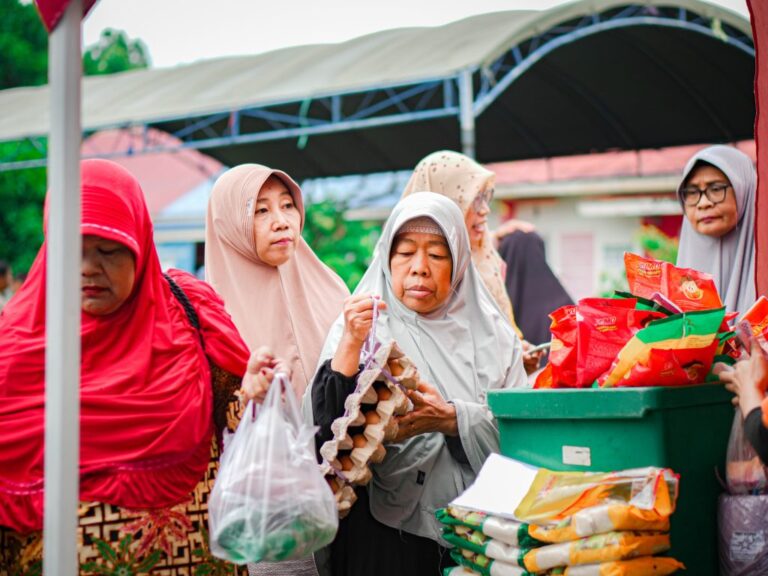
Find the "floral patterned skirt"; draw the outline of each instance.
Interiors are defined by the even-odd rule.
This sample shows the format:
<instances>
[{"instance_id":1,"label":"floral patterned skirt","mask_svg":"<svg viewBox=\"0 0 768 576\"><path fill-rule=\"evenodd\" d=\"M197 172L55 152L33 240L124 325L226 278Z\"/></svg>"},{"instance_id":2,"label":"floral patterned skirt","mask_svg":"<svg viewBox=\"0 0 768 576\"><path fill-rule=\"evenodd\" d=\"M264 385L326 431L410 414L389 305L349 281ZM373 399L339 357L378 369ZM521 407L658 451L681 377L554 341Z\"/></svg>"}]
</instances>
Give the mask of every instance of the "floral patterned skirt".
<instances>
[{"instance_id":1,"label":"floral patterned skirt","mask_svg":"<svg viewBox=\"0 0 768 576\"><path fill-rule=\"evenodd\" d=\"M78 543L80 575L143 576L247 576L247 569L215 558L210 553L207 530L208 514L208 501L218 470L220 438L214 435L208 469L186 502L169 508L145 510L132 510L104 503L82 502L79 508ZM42 576L43 531L22 535L0 526L0 576ZM241 380L223 371L213 370L214 418L217 430L234 429L239 421L239 403L233 395Z\"/></svg>"},{"instance_id":2,"label":"floral patterned skirt","mask_svg":"<svg viewBox=\"0 0 768 576\"><path fill-rule=\"evenodd\" d=\"M218 442L214 439L209 466L204 478L197 485L189 501L170 508L146 510L131 510L103 503L81 503L79 510L78 543L81 576L89 575L138 576L148 574L155 576L200 576L247 575L247 569L212 557L209 549L207 527L207 504L218 467ZM0 576L30 576L42 574L43 537L41 531L22 536L9 530L0 527Z\"/></svg>"}]
</instances>

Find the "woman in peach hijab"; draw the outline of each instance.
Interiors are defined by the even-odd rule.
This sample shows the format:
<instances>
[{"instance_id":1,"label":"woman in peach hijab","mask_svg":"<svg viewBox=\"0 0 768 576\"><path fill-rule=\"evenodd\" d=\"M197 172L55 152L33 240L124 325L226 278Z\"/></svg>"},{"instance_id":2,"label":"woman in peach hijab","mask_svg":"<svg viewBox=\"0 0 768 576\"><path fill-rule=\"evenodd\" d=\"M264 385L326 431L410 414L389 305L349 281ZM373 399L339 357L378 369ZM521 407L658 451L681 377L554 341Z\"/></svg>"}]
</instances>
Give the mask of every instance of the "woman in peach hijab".
<instances>
[{"instance_id":1,"label":"woman in peach hijab","mask_svg":"<svg viewBox=\"0 0 768 576\"><path fill-rule=\"evenodd\" d=\"M418 163L403 192L403 197L419 191L429 191L443 195L454 201L461 210L469 236L473 263L480 275L482 282L503 314L509 321L522 342L524 353L523 358L526 372L531 374L538 368L543 352L525 353L531 346L516 324L511 302L505 287L506 265L495 247L494 236L489 229L487 219L494 190L495 174L468 157L457 152L443 150L428 155ZM530 226L516 221L515 225ZM497 230L496 238L504 235Z\"/></svg>"},{"instance_id":2,"label":"woman in peach hijab","mask_svg":"<svg viewBox=\"0 0 768 576\"><path fill-rule=\"evenodd\" d=\"M494 245L493 238L487 223L496 175L465 155L456 152L444 150L429 154L418 163L405 188L403 197L418 191L430 191L449 197L458 205L464 216L472 251L472 261L479 272L485 286L502 312L509 319L519 336L523 336L515 323L513 309L505 287L505 266Z\"/></svg>"},{"instance_id":3,"label":"woman in peach hijab","mask_svg":"<svg viewBox=\"0 0 768 576\"><path fill-rule=\"evenodd\" d=\"M249 346L266 345L287 362L292 371L292 381L299 399L314 374L322 346L330 326L340 313L349 291L341 279L317 257L301 236L304 223L304 208L301 190L297 183L284 172L255 164L244 164L229 170L218 179L214 187L207 212L205 253L206 279L223 298L226 306L243 338Z\"/></svg>"},{"instance_id":4,"label":"woman in peach hijab","mask_svg":"<svg viewBox=\"0 0 768 576\"><path fill-rule=\"evenodd\" d=\"M332 323L339 315L349 291L339 277L319 260L300 235L305 221L301 189L286 173L256 164L246 164L230 169L216 181L208 207L206 227L205 266L207 280L222 297L235 324L249 347L267 345L289 365L296 394L300 398L314 373L324 341ZM313 560L258 564L250 566L251 574L302 576L316 574Z\"/></svg>"}]
</instances>

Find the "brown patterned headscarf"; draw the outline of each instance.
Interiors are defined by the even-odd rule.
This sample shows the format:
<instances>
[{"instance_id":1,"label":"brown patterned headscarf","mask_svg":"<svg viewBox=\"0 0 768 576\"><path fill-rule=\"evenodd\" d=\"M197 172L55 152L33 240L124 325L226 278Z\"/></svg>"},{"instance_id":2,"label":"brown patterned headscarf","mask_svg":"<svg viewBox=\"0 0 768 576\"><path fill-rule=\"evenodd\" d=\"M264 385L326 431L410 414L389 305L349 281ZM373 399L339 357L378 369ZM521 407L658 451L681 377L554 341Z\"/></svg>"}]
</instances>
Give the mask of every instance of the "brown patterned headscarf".
<instances>
[{"instance_id":1,"label":"brown patterned headscarf","mask_svg":"<svg viewBox=\"0 0 768 576\"><path fill-rule=\"evenodd\" d=\"M456 152L444 150L432 153L421 160L417 165L403 192L403 197L418 191L431 191L448 197L458 204L465 218L476 196L488 187L493 187L496 175L465 155ZM494 247L490 230L486 230L485 235L479 247L472 250L472 261L479 272L485 286L502 312L509 319L519 336L523 337L515 323L513 309L505 287L505 264Z\"/></svg>"}]
</instances>

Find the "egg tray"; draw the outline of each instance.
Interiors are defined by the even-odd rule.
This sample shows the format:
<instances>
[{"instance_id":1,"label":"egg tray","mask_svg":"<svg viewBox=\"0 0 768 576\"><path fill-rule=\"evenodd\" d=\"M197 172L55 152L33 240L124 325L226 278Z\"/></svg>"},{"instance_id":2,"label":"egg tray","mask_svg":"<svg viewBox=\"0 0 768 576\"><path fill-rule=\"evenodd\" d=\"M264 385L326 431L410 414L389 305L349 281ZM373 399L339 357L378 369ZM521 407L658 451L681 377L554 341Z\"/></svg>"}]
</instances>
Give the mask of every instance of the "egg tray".
<instances>
[{"instance_id":1,"label":"egg tray","mask_svg":"<svg viewBox=\"0 0 768 576\"><path fill-rule=\"evenodd\" d=\"M403 390L416 389L419 379L418 371L413 363L400 349L393 340L387 345L379 347L358 377L355 391L345 399L345 414L332 422L333 438L322 445L320 453L323 458L324 473L336 496L340 517L348 512L355 499L353 485L365 485L372 479L372 472L369 465L379 463L386 457L385 443L395 439L398 432L397 416L403 416L411 407L410 401Z\"/></svg>"},{"instance_id":2,"label":"egg tray","mask_svg":"<svg viewBox=\"0 0 768 576\"><path fill-rule=\"evenodd\" d=\"M352 506L357 500L357 496L352 486L346 483L334 473L334 471L328 463L324 462L322 466L322 470L325 478L334 495L338 513L340 518L344 518L349 512Z\"/></svg>"}]
</instances>

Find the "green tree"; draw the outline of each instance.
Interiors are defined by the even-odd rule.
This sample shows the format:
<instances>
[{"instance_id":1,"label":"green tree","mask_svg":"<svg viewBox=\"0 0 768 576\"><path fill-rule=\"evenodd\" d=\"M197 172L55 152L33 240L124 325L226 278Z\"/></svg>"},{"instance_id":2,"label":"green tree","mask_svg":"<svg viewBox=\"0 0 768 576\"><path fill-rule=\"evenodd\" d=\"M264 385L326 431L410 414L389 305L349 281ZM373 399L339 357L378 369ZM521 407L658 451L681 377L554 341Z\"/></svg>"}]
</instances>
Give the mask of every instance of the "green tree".
<instances>
[{"instance_id":1,"label":"green tree","mask_svg":"<svg viewBox=\"0 0 768 576\"><path fill-rule=\"evenodd\" d=\"M42 211L46 188L46 169L40 168L0 172L0 258L10 262L15 272L23 272L29 269L42 241ZM39 85L47 83L48 35L32 3L21 3L17 0L0 0L0 89ZM129 39L123 31L105 30L97 44L86 49L83 64L85 74L106 74L147 67L149 63L148 51L142 41ZM44 158L47 154L45 139L34 146L25 141L0 143L0 159L21 161Z\"/></svg>"},{"instance_id":2,"label":"green tree","mask_svg":"<svg viewBox=\"0 0 768 576\"><path fill-rule=\"evenodd\" d=\"M0 258L9 262L15 273L26 272L31 265L42 241L42 209L46 188L46 168L34 168L0 173ZM0 158L12 157L18 160L27 160L40 158L41 153L31 148L19 152L19 142L0 143Z\"/></svg>"},{"instance_id":3,"label":"green tree","mask_svg":"<svg viewBox=\"0 0 768 576\"><path fill-rule=\"evenodd\" d=\"M0 173L0 258L10 262L15 272L27 271L42 240L42 208L46 185L45 169L31 169ZM0 89L46 84L47 80L48 36L33 4L21 4L16 0L0 0L0 55ZM5 142L0 145L0 159L28 160L39 158L44 154L23 142Z\"/></svg>"},{"instance_id":4,"label":"green tree","mask_svg":"<svg viewBox=\"0 0 768 576\"><path fill-rule=\"evenodd\" d=\"M101 34L99 41L86 49L83 58L83 70L85 75L96 75L109 74L131 70L148 68L150 64L149 54L146 45L139 39L131 40L124 31L112 29L104 29Z\"/></svg>"},{"instance_id":5,"label":"green tree","mask_svg":"<svg viewBox=\"0 0 768 576\"><path fill-rule=\"evenodd\" d=\"M47 56L48 36L33 4L21 4L16 0L0 0L0 55L0 89L21 86L29 86L45 84L47 80Z\"/></svg>"},{"instance_id":6,"label":"green tree","mask_svg":"<svg viewBox=\"0 0 768 576\"><path fill-rule=\"evenodd\" d=\"M327 200L322 202L307 204L303 237L322 261L336 272L352 291L358 284L370 262L377 241L380 235L381 226L377 222L346 220L343 215L347 208L344 203Z\"/></svg>"},{"instance_id":7,"label":"green tree","mask_svg":"<svg viewBox=\"0 0 768 576\"><path fill-rule=\"evenodd\" d=\"M643 225L636 235L642 247L647 254L653 258L675 264L677 257L679 242L678 238L672 238L668 236L661 230L657 227L652 225Z\"/></svg>"}]
</instances>

